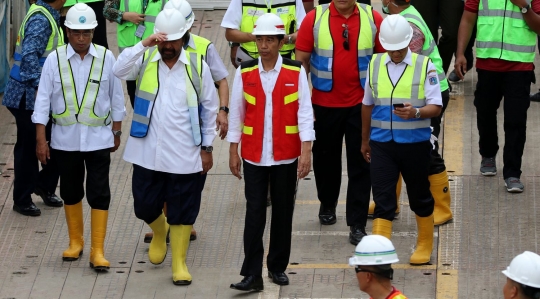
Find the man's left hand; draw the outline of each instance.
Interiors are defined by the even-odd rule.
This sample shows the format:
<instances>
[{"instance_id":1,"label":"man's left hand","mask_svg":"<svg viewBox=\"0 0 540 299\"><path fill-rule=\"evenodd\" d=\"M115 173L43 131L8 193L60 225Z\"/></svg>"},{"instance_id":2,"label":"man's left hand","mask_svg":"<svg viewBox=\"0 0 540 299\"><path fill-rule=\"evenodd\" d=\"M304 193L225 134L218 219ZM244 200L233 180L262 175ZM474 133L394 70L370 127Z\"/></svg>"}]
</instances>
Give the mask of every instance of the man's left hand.
<instances>
[{"instance_id":1,"label":"man's left hand","mask_svg":"<svg viewBox=\"0 0 540 299\"><path fill-rule=\"evenodd\" d=\"M405 120L415 118L416 110L417 109L411 105L413 104L406 102L403 108L398 107L393 110L393 113L399 117Z\"/></svg>"},{"instance_id":2,"label":"man's left hand","mask_svg":"<svg viewBox=\"0 0 540 299\"><path fill-rule=\"evenodd\" d=\"M311 165L311 150L304 150L301 155L299 159L297 170L298 174L298 178L301 179L307 176L309 173Z\"/></svg>"},{"instance_id":3,"label":"man's left hand","mask_svg":"<svg viewBox=\"0 0 540 299\"><path fill-rule=\"evenodd\" d=\"M110 150L111 152L115 152L119 147L121 142L120 136L114 136L114 145Z\"/></svg>"},{"instance_id":4,"label":"man's left hand","mask_svg":"<svg viewBox=\"0 0 540 299\"><path fill-rule=\"evenodd\" d=\"M203 169L202 174L205 174L212 168L213 164L213 157L211 151L210 153L205 151L206 150L201 150L201 155L202 165Z\"/></svg>"},{"instance_id":5,"label":"man's left hand","mask_svg":"<svg viewBox=\"0 0 540 299\"><path fill-rule=\"evenodd\" d=\"M227 114L225 111L221 110L220 111L218 114L216 121L216 131L219 131L219 136L223 141L226 136L228 131L228 123Z\"/></svg>"}]
</instances>

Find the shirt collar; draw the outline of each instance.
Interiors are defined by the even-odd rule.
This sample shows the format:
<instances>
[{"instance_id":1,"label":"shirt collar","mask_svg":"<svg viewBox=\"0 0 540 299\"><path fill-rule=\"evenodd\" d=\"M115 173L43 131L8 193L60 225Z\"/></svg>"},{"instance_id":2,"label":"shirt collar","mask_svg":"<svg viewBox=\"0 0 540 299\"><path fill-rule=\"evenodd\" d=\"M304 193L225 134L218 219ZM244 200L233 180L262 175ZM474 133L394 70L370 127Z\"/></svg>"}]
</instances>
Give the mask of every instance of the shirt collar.
<instances>
[{"instance_id":1,"label":"shirt collar","mask_svg":"<svg viewBox=\"0 0 540 299\"><path fill-rule=\"evenodd\" d=\"M53 8L47 3L42 0L38 0L36 3L36 4L45 8L49 11L57 23L59 23L60 19L60 14L57 10Z\"/></svg>"},{"instance_id":2,"label":"shirt collar","mask_svg":"<svg viewBox=\"0 0 540 299\"><path fill-rule=\"evenodd\" d=\"M194 41L193 37L190 33L189 35L189 38L187 44L184 44L184 49L188 49L186 48L190 47L194 50L196 50L196 45Z\"/></svg>"},{"instance_id":3,"label":"shirt collar","mask_svg":"<svg viewBox=\"0 0 540 299\"><path fill-rule=\"evenodd\" d=\"M190 65L190 62L188 58L187 57L185 50L182 47L180 55L178 60L186 65ZM159 50L154 57L151 61L151 62L155 62L156 61L161 60L161 56L159 52Z\"/></svg>"},{"instance_id":4,"label":"shirt collar","mask_svg":"<svg viewBox=\"0 0 540 299\"><path fill-rule=\"evenodd\" d=\"M402 63L408 64L409 66L413 66L412 61L412 56L411 51L412 50L408 49L407 53L403 61L398 64L398 65ZM387 55L386 59L385 64L394 63L391 60L391 59L390 55Z\"/></svg>"},{"instance_id":5,"label":"shirt collar","mask_svg":"<svg viewBox=\"0 0 540 299\"><path fill-rule=\"evenodd\" d=\"M279 73L280 70L282 65L282 56L280 55L278 55L278 58L275 65L273 69ZM265 71L260 57L258 59L259 74L263 73L264 72L269 72L269 71Z\"/></svg>"},{"instance_id":6,"label":"shirt collar","mask_svg":"<svg viewBox=\"0 0 540 299\"><path fill-rule=\"evenodd\" d=\"M76 54L77 54L72 47L71 44L68 43L67 47L67 51L66 55L67 59L69 59ZM94 44L90 44L89 50L87 54L91 55L97 58L98 56L97 52L95 48Z\"/></svg>"},{"instance_id":7,"label":"shirt collar","mask_svg":"<svg viewBox=\"0 0 540 299\"><path fill-rule=\"evenodd\" d=\"M334 17L337 16L341 16L340 14L335 7L333 1L332 1L329 6L330 12L330 16ZM352 15L357 15L359 14L358 7L356 4L355 5Z\"/></svg>"}]
</instances>

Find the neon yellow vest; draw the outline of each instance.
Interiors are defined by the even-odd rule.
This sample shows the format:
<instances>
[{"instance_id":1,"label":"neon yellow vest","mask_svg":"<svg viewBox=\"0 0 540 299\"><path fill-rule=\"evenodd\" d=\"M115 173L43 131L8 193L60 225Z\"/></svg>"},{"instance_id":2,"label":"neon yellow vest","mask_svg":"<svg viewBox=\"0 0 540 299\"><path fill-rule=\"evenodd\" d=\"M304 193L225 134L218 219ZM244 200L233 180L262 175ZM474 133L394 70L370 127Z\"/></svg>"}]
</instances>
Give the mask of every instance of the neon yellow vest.
<instances>
[{"instance_id":1,"label":"neon yellow vest","mask_svg":"<svg viewBox=\"0 0 540 299\"><path fill-rule=\"evenodd\" d=\"M449 87L443 67L443 63L439 53L437 45L427 25L418 11L411 5L406 9L399 14L406 18L408 22L412 23L420 29L424 35L425 39L421 53L421 54L430 58L435 67L437 72L440 85L441 92L446 91Z\"/></svg>"},{"instance_id":2,"label":"neon yellow vest","mask_svg":"<svg viewBox=\"0 0 540 299\"><path fill-rule=\"evenodd\" d=\"M311 80L314 88L327 92L332 90L333 84L333 63L334 53L333 49L334 45L334 38L331 33L329 23L330 13L329 4L323 4L316 7L315 23L313 28L314 42L314 49L310 58L310 62ZM371 6L357 3L359 13L360 27L357 48L357 61L359 73L359 80L362 87L364 87L369 63L373 54L374 41L377 30L374 22L372 8ZM342 38L340 35L338 44L342 42Z\"/></svg>"},{"instance_id":3,"label":"neon yellow vest","mask_svg":"<svg viewBox=\"0 0 540 299\"><path fill-rule=\"evenodd\" d=\"M21 54L22 52L22 46L21 44L24 39L25 30L25 26L28 19L36 13L41 13L49 20L51 27L52 31L47 44L45 51L39 59L40 68L42 67L48 55L55 50L59 46L64 45L64 38L63 31L59 29L59 28L54 18L47 9L38 5L34 4L30 6L29 10L22 23L19 30L16 43L16 47L14 55L14 64L10 72L10 76L15 80L21 82L20 73L20 65L22 58Z\"/></svg>"},{"instance_id":4,"label":"neon yellow vest","mask_svg":"<svg viewBox=\"0 0 540 299\"><path fill-rule=\"evenodd\" d=\"M476 52L478 58L492 58L520 62L530 63L534 62L537 34L531 30L524 20L520 8L512 3L508 0L480 0L477 23Z\"/></svg>"},{"instance_id":5,"label":"neon yellow vest","mask_svg":"<svg viewBox=\"0 0 540 299\"><path fill-rule=\"evenodd\" d=\"M298 27L296 17L296 0L268 0L268 7L266 0L242 0L242 20L240 26L240 31L248 33L252 33L254 28L255 23L259 17L266 13L272 13L278 15L282 20L285 26L285 30L286 34L291 34L297 31ZM241 47L247 51L252 58L259 58L258 50L255 42L241 43ZM295 45L285 43L280 51L281 55L287 55L294 51Z\"/></svg>"},{"instance_id":6,"label":"neon yellow vest","mask_svg":"<svg viewBox=\"0 0 540 299\"><path fill-rule=\"evenodd\" d=\"M128 21L123 21L122 24L117 24L117 35L119 51L122 52L125 48L133 46L142 40L154 33L154 26L157 14L162 10L167 0L159 0L155 2L148 0L148 4L146 9L143 13L142 0L120 0L120 9L124 12L135 12L141 14L145 13L145 20L143 25L146 27L142 38L138 38L135 34L138 25Z\"/></svg>"},{"instance_id":7,"label":"neon yellow vest","mask_svg":"<svg viewBox=\"0 0 540 299\"><path fill-rule=\"evenodd\" d=\"M102 1L104 0L66 0L64 7L69 7L75 5L77 3L88 3Z\"/></svg>"},{"instance_id":8,"label":"neon yellow vest","mask_svg":"<svg viewBox=\"0 0 540 299\"><path fill-rule=\"evenodd\" d=\"M383 54L375 54L370 64L369 82L371 87L374 100L374 105L371 118L371 139L380 142L386 142L393 140L398 143L414 143L429 140L431 135L430 120L421 118L405 120L393 114L393 104L409 102L416 108L422 107L426 105L425 99L424 86L427 74L428 57L412 53L412 65L407 65L395 87L388 74L386 61L389 54L385 53Z\"/></svg>"},{"instance_id":9,"label":"neon yellow vest","mask_svg":"<svg viewBox=\"0 0 540 299\"><path fill-rule=\"evenodd\" d=\"M60 47L56 50L65 106L65 111L61 113L52 115L55 124L63 126L67 126L79 123L91 126L105 126L111 124L111 118L110 111L104 116L99 116L95 114L94 109L95 103L99 93L100 84L106 55L106 48L92 43L90 46L95 46L98 57L92 57L92 64L81 104L79 107L77 96L71 65L67 57L67 45Z\"/></svg>"},{"instance_id":10,"label":"neon yellow vest","mask_svg":"<svg viewBox=\"0 0 540 299\"><path fill-rule=\"evenodd\" d=\"M190 48L192 47L187 47L187 51L199 54L203 57L201 58L206 61L208 47L209 47L211 43L212 42L207 39L199 36L192 33L190 33L190 38L192 38L195 45L196 49Z\"/></svg>"}]
</instances>

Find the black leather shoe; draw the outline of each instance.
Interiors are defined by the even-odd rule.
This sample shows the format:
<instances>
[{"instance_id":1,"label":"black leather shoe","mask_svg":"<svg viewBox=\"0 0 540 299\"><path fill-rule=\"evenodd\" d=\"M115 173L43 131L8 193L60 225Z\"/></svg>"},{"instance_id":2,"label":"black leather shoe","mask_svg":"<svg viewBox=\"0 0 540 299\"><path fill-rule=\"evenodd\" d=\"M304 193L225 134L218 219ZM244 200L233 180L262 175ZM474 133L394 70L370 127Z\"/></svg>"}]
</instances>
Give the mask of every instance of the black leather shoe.
<instances>
[{"instance_id":1,"label":"black leather shoe","mask_svg":"<svg viewBox=\"0 0 540 299\"><path fill-rule=\"evenodd\" d=\"M240 282L235 284L231 284L229 288L244 291L263 291L264 289L262 276L250 275L249 276L245 276L243 280Z\"/></svg>"},{"instance_id":2,"label":"black leather shoe","mask_svg":"<svg viewBox=\"0 0 540 299\"><path fill-rule=\"evenodd\" d=\"M42 189L38 187L36 187L33 193L41 197L43 201L47 206L56 207L60 207L64 206L62 201L58 196L53 193L51 193Z\"/></svg>"},{"instance_id":3,"label":"black leather shoe","mask_svg":"<svg viewBox=\"0 0 540 299\"><path fill-rule=\"evenodd\" d=\"M455 70L453 70L448 76L448 78L447 76L448 81L453 82L459 82L461 80L457 75L455 72Z\"/></svg>"},{"instance_id":4,"label":"black leather shoe","mask_svg":"<svg viewBox=\"0 0 540 299\"><path fill-rule=\"evenodd\" d=\"M540 102L540 91L538 92L530 95L530 101L535 102Z\"/></svg>"},{"instance_id":5,"label":"black leather shoe","mask_svg":"<svg viewBox=\"0 0 540 299\"><path fill-rule=\"evenodd\" d=\"M39 216L42 214L41 213L40 209L36 207L34 203L32 203L26 206L19 206L14 204L13 209L15 211L23 215L28 216Z\"/></svg>"},{"instance_id":6,"label":"black leather shoe","mask_svg":"<svg viewBox=\"0 0 540 299\"><path fill-rule=\"evenodd\" d=\"M363 237L367 235L365 231L365 227L364 227L360 225L354 225L350 227L349 242L354 245L356 246L362 239Z\"/></svg>"},{"instance_id":7,"label":"black leather shoe","mask_svg":"<svg viewBox=\"0 0 540 299\"><path fill-rule=\"evenodd\" d=\"M319 215L318 214L321 225L331 225L336 223L337 222L336 213L336 209L335 207L331 208L326 207L321 204L320 206Z\"/></svg>"},{"instance_id":8,"label":"black leather shoe","mask_svg":"<svg viewBox=\"0 0 540 299\"><path fill-rule=\"evenodd\" d=\"M268 276L273 279L272 280L275 284L280 285L289 285L289 280L287 276L284 272L274 272L268 271Z\"/></svg>"}]
</instances>

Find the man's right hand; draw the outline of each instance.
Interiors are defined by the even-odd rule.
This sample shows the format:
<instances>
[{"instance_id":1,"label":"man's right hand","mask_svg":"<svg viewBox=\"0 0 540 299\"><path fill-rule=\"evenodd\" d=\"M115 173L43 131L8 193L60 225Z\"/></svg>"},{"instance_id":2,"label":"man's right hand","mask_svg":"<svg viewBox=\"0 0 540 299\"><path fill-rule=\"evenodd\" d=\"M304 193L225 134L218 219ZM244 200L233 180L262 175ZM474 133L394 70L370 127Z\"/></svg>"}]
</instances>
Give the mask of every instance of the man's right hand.
<instances>
[{"instance_id":1,"label":"man's right hand","mask_svg":"<svg viewBox=\"0 0 540 299\"><path fill-rule=\"evenodd\" d=\"M168 40L167 35L168 34L162 33L156 33L151 35L142 41L142 45L145 47L153 47L163 42Z\"/></svg>"},{"instance_id":2,"label":"man's right hand","mask_svg":"<svg viewBox=\"0 0 540 299\"><path fill-rule=\"evenodd\" d=\"M229 166L232 174L239 179L242 179L242 177L240 173L241 169L241 163L242 163L239 155L237 154L239 153L230 153Z\"/></svg>"},{"instance_id":3,"label":"man's right hand","mask_svg":"<svg viewBox=\"0 0 540 299\"><path fill-rule=\"evenodd\" d=\"M42 142L37 142L36 149L36 154L38 159L41 163L45 165L47 164L47 160L50 159L50 153L48 143L45 141L40 141Z\"/></svg>"},{"instance_id":4,"label":"man's right hand","mask_svg":"<svg viewBox=\"0 0 540 299\"><path fill-rule=\"evenodd\" d=\"M466 74L467 70L467 60L464 55L458 55L457 57L456 55L455 65L455 67L454 65L456 75L462 80L464 79L464 75Z\"/></svg>"},{"instance_id":5,"label":"man's right hand","mask_svg":"<svg viewBox=\"0 0 540 299\"><path fill-rule=\"evenodd\" d=\"M366 142L362 141L361 148L361 152L365 160L369 163L371 162L371 149L369 145L369 141Z\"/></svg>"},{"instance_id":6,"label":"man's right hand","mask_svg":"<svg viewBox=\"0 0 540 299\"><path fill-rule=\"evenodd\" d=\"M142 22L144 22L145 15L134 12L124 12L121 18L132 23L136 25L138 25Z\"/></svg>"},{"instance_id":7,"label":"man's right hand","mask_svg":"<svg viewBox=\"0 0 540 299\"><path fill-rule=\"evenodd\" d=\"M230 54L230 58L232 65L236 68L238 68L239 65L236 62L236 56L239 46L235 46L231 48Z\"/></svg>"}]
</instances>

